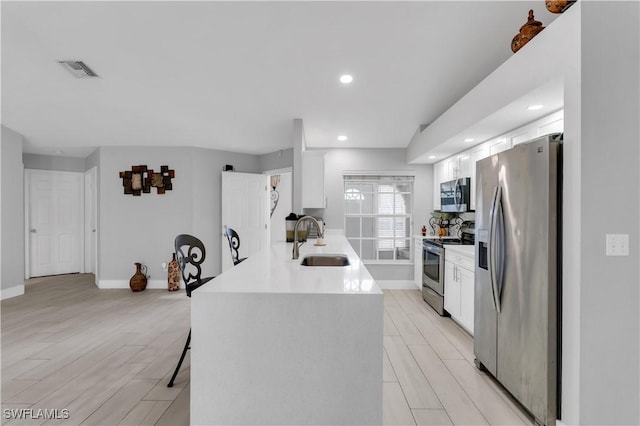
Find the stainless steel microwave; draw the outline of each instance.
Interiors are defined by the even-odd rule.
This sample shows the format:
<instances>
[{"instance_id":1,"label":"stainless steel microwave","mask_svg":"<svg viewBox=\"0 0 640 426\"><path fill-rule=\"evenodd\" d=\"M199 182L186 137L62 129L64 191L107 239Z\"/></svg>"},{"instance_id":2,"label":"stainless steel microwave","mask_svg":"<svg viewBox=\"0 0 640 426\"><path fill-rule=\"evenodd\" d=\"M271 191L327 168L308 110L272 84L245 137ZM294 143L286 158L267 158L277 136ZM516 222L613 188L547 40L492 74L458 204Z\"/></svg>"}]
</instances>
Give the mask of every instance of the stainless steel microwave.
<instances>
[{"instance_id":1,"label":"stainless steel microwave","mask_svg":"<svg viewBox=\"0 0 640 426\"><path fill-rule=\"evenodd\" d=\"M441 211L446 212L466 212L471 211L470 200L470 177L465 177L450 181L442 182L440 186Z\"/></svg>"}]
</instances>

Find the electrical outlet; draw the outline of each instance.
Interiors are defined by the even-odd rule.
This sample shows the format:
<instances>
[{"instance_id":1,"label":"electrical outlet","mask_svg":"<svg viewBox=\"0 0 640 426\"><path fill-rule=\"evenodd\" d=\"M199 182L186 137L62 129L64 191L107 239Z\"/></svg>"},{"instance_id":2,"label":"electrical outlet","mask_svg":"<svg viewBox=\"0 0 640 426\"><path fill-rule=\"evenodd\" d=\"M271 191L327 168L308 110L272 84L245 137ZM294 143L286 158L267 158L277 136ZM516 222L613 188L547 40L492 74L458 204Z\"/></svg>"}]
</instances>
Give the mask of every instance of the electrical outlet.
<instances>
[{"instance_id":1,"label":"electrical outlet","mask_svg":"<svg viewBox=\"0 0 640 426\"><path fill-rule=\"evenodd\" d=\"M606 256L629 256L629 234L606 234Z\"/></svg>"}]
</instances>

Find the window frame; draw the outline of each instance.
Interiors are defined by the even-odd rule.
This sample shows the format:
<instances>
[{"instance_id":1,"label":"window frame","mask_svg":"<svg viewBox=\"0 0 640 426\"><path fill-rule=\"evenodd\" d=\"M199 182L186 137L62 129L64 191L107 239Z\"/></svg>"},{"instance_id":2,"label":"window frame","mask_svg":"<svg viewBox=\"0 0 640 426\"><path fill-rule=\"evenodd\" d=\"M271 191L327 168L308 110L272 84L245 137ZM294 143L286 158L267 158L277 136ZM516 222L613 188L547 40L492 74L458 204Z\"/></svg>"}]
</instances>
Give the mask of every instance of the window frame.
<instances>
[{"instance_id":1,"label":"window frame","mask_svg":"<svg viewBox=\"0 0 640 426\"><path fill-rule=\"evenodd\" d=\"M413 175L402 174L372 175L365 175L356 172L351 174L343 173L344 228L346 237L352 246L355 239L359 242L358 247L353 247L363 262L370 264L391 264L396 265L413 263L413 246L412 242L413 228L413 210L415 201L414 192L415 179ZM384 218L400 219L408 223L402 236L398 236L396 227L392 226L392 238L381 236L377 221ZM392 194L395 198L392 202L394 213L380 213L379 199L382 194ZM374 237L364 237L363 226L364 218L374 218ZM359 227L357 236L348 236L347 225L349 218L359 218ZM363 202L367 193L373 197L375 213L363 213ZM363 255L363 241L373 241L373 249L375 253L375 258L368 258ZM392 241L391 253L392 259L381 258L380 254L385 251L380 242ZM355 194L359 191L353 188L354 185L372 184L373 188L372 192L362 192L357 196L347 194ZM348 211L348 198L352 199L357 198L360 202L358 213ZM407 203L404 208L404 213L396 213L397 204L395 197L402 197ZM397 258L399 249L407 250L408 254L407 258ZM380 187L384 185L393 185L393 191L380 191ZM397 187L403 185L409 185L404 191Z\"/></svg>"}]
</instances>

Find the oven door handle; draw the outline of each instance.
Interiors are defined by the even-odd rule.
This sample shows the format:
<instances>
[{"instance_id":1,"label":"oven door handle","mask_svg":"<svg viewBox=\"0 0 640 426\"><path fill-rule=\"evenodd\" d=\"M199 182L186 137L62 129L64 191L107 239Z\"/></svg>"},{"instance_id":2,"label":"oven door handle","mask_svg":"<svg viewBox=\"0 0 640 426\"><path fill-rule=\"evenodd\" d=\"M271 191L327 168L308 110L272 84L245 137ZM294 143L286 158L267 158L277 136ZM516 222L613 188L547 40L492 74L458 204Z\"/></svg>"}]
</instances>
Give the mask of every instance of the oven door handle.
<instances>
[{"instance_id":1,"label":"oven door handle","mask_svg":"<svg viewBox=\"0 0 640 426\"><path fill-rule=\"evenodd\" d=\"M502 229L499 229L499 223L503 228L504 222L502 215L501 201L502 195L502 188L497 185L494 195L491 211L491 223L489 241L489 266L494 307L499 314L501 311L501 305L500 301L502 283L502 269L504 265L503 246L504 233ZM497 265L500 260L500 267Z\"/></svg>"}]
</instances>

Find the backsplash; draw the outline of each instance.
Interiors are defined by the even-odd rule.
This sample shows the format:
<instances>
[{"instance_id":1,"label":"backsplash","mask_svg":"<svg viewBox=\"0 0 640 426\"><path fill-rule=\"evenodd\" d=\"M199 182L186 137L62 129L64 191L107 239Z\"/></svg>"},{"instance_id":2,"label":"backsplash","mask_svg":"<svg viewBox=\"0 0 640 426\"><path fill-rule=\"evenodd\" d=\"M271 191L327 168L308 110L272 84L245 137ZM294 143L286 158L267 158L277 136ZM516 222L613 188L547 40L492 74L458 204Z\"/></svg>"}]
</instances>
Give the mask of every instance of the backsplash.
<instances>
[{"instance_id":1,"label":"backsplash","mask_svg":"<svg viewBox=\"0 0 640 426\"><path fill-rule=\"evenodd\" d=\"M450 236L461 237L462 232L466 232L475 234L475 212L466 212L462 213L448 212L443 212L436 210L431 213L426 226L427 235Z\"/></svg>"}]
</instances>

